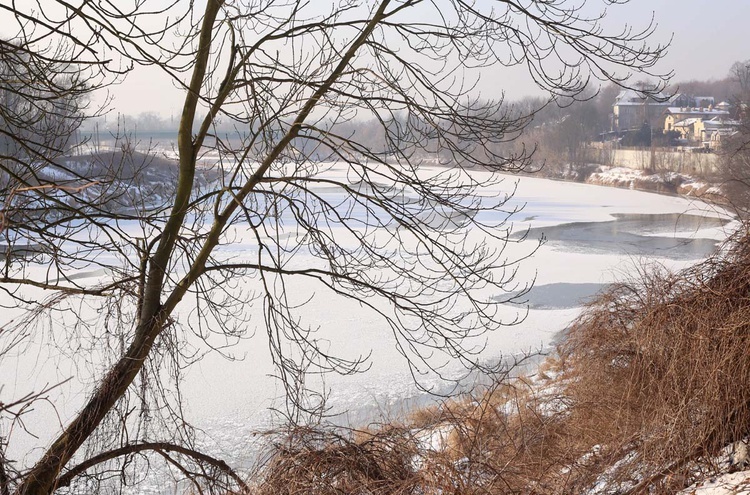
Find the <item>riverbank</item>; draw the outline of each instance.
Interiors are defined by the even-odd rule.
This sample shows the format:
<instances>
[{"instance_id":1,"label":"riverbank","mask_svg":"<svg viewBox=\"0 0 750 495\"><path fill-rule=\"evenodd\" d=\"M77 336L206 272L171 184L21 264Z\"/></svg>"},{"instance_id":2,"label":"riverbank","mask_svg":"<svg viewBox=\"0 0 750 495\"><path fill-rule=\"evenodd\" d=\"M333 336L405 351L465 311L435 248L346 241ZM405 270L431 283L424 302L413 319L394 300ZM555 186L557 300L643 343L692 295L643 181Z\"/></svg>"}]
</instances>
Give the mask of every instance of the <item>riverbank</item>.
<instances>
[{"instance_id":1,"label":"riverbank","mask_svg":"<svg viewBox=\"0 0 750 495\"><path fill-rule=\"evenodd\" d=\"M710 181L685 174L673 172L660 172L650 173L646 171L627 168L600 166L584 179L586 183L653 192L661 194L674 194L696 198L713 203L724 204L721 185Z\"/></svg>"},{"instance_id":2,"label":"riverbank","mask_svg":"<svg viewBox=\"0 0 750 495\"><path fill-rule=\"evenodd\" d=\"M325 486L346 487L346 493L369 493L381 488L388 493L509 493L609 495L620 494L740 495L750 488L747 432L750 428L750 374L746 357L750 301L746 296L750 282L750 238L736 237L720 254L678 273L651 272L629 283L616 284L593 300L571 326L571 334L556 357L545 360L533 374L517 377L502 373L490 387L416 411L404 419L345 433L314 429L296 430L260 478L257 494L278 494L279 482L316 493L328 493Z\"/></svg>"},{"instance_id":3,"label":"riverbank","mask_svg":"<svg viewBox=\"0 0 750 495\"><path fill-rule=\"evenodd\" d=\"M600 165L592 163L573 167L564 166L550 167L543 167L532 172L521 174L533 177L541 177L551 180L580 183L649 192L665 195L681 196L687 198L695 199L732 210L731 202L727 198L727 194L724 183L718 181L716 175L705 176L669 171L656 171L645 169Z\"/></svg>"}]
</instances>

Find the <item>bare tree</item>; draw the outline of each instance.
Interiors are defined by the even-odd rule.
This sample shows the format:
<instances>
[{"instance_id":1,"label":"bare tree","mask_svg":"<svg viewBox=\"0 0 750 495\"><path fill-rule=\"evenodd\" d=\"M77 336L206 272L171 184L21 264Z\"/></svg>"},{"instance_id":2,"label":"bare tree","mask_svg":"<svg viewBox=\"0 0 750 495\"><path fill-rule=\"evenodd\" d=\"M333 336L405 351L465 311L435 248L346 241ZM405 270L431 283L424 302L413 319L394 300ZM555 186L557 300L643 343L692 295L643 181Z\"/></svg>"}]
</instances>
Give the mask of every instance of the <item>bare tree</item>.
<instances>
[{"instance_id":1,"label":"bare tree","mask_svg":"<svg viewBox=\"0 0 750 495\"><path fill-rule=\"evenodd\" d=\"M69 77L29 78L56 97L112 83L133 66L155 65L185 92L177 142L178 161L174 188L145 196L132 192L150 166L145 162L96 170L52 161L62 146L50 145L32 156L3 161L3 171L18 181L4 191L3 241L7 247L0 284L13 308L25 307L28 315L4 332L18 339L38 331L39 321L49 321L61 352L86 354L110 367L97 380L86 403L36 463L2 484L4 490L25 494L48 494L82 476L126 476L130 462L148 452L161 456L198 487L225 479L227 487L238 479L224 463L197 452L181 412L179 389L181 371L195 356L183 346L195 335L214 348L229 345L246 334L250 318L267 332L271 356L296 408L305 408L304 375L308 370L356 373L367 361L330 355L319 343L290 285L297 278L309 279L333 309L337 298L353 299L379 313L417 379L427 370L439 373L445 357L478 368L476 337L515 322L501 317L501 304L509 300L518 261L501 249L509 239L507 198L482 194L503 180L501 173L525 168L529 154L504 155L500 150L523 130L531 115L494 100L478 99L473 90L480 68L525 65L537 85L555 97L580 95L592 78L624 84L630 71L650 75L664 48L644 45L655 25L608 34L599 15L589 16L581 5L561 0L497 2L391 0L321 3L290 0L208 0L202 13L190 2L40 1L0 2L0 9L16 18L18 33L9 46L23 47L29 69L47 60L73 72ZM363 144L349 122L377 120L380 136ZM252 253L235 257L223 249L240 232L254 241ZM91 267L106 269L106 276L90 284L74 274ZM203 180L196 163L209 152L218 158L208 167L212 180ZM161 420L158 433L145 427L144 416ZM218 122L233 122L235 133L216 132ZM443 168L426 173L421 165L435 158ZM7 131L19 145L29 147L26 136ZM63 174L39 174L40 162ZM27 296L32 288L49 295L40 300ZM294 263L299 257L316 260L302 267ZM176 311L188 304L191 318ZM37 100L36 94L20 94L28 102ZM100 316L88 319L84 305ZM11 88L15 76L1 82Z\"/></svg>"},{"instance_id":2,"label":"bare tree","mask_svg":"<svg viewBox=\"0 0 750 495\"><path fill-rule=\"evenodd\" d=\"M741 217L746 218L750 209L750 113L748 113L748 101L750 101L750 61L741 61L733 64L730 70L728 79L732 81L735 94L732 98L733 106L733 113L737 124L732 133L723 134L719 151L718 176L722 183L722 196L720 200L728 203Z\"/></svg>"},{"instance_id":3,"label":"bare tree","mask_svg":"<svg viewBox=\"0 0 750 495\"><path fill-rule=\"evenodd\" d=\"M730 69L729 79L733 81L738 90L739 95L733 95L737 98L738 96L740 100L746 100L748 95L750 92L750 60L743 61L739 61L734 63Z\"/></svg>"}]
</instances>

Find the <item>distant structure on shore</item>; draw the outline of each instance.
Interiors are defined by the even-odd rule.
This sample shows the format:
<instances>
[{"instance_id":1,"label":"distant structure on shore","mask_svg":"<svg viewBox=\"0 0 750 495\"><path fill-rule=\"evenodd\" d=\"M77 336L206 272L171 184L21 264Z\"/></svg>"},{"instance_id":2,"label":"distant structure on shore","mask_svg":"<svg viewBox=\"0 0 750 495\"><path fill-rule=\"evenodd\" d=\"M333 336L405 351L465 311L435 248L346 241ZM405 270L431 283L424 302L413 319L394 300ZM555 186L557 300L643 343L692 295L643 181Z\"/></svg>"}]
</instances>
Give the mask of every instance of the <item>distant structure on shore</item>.
<instances>
[{"instance_id":1,"label":"distant structure on shore","mask_svg":"<svg viewBox=\"0 0 750 495\"><path fill-rule=\"evenodd\" d=\"M613 105L611 128L611 135L618 139L630 133L643 133L644 128L648 127L650 136L664 135L669 145L695 147L711 150L719 149L722 141L736 132L740 122L732 118L731 105L724 101L716 105L714 96L691 96L684 94L666 95L661 93L654 95L648 95L640 91L630 89L621 91L617 96Z\"/></svg>"}]
</instances>

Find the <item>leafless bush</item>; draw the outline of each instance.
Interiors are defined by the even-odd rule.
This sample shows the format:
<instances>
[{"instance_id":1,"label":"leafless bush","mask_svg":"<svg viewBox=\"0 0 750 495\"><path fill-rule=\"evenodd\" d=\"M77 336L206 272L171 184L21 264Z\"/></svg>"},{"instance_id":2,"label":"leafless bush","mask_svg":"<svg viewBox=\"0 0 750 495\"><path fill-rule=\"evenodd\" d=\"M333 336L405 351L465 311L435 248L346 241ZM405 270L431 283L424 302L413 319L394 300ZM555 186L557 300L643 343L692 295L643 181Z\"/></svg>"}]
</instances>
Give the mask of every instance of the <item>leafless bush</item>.
<instances>
[{"instance_id":1,"label":"leafless bush","mask_svg":"<svg viewBox=\"0 0 750 495\"><path fill-rule=\"evenodd\" d=\"M546 377L532 383L525 379L512 379L504 375L489 387L456 399L415 411L404 424L390 423L365 431L347 432L305 428L290 431L276 444L270 462L262 469L261 482L251 491L254 495L304 493L326 494L331 493L507 494L524 493L549 494L566 493L572 478L570 467L589 447L577 442L577 432L568 429L567 405L557 381Z\"/></svg>"},{"instance_id":2,"label":"leafless bush","mask_svg":"<svg viewBox=\"0 0 750 495\"><path fill-rule=\"evenodd\" d=\"M603 464L608 484L627 488L626 493L645 493L657 486L660 494L676 490L699 468L713 469L710 460L726 444L750 433L750 361L746 357L750 343L750 238L743 234L732 241L724 252L694 267L676 274L644 270L639 281L616 285L596 300L574 324L565 348L571 371L568 392L573 402L570 423L591 444L603 445L601 457L609 456L612 462Z\"/></svg>"},{"instance_id":3,"label":"leafless bush","mask_svg":"<svg viewBox=\"0 0 750 495\"><path fill-rule=\"evenodd\" d=\"M252 492L257 495L274 495L308 493L324 494L393 493L415 493L421 484L412 463L412 458L417 454L417 443L407 430L396 428L389 428L379 432L362 435L357 440L352 431L344 432L321 428L305 428L290 430L276 446L275 454L265 469L261 480Z\"/></svg>"}]
</instances>

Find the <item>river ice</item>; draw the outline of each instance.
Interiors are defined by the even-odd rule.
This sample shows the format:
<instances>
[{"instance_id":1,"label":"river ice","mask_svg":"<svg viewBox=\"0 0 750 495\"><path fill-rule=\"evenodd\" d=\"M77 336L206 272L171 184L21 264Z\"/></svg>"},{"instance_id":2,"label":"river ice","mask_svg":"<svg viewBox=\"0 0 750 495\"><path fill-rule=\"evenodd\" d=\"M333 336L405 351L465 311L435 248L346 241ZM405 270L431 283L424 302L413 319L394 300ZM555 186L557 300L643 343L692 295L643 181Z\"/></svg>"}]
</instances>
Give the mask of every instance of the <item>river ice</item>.
<instances>
[{"instance_id":1,"label":"river ice","mask_svg":"<svg viewBox=\"0 0 750 495\"><path fill-rule=\"evenodd\" d=\"M548 241L521 265L518 277L523 284L535 280L535 288L527 294L528 314L523 322L487 336L487 347L482 357L490 360L548 349L557 334L580 312L580 305L607 284L626 275L635 263L659 263L675 270L706 257L734 227L725 212L698 201L635 191L525 177L518 179L510 177L503 187L510 189L517 179L518 185L512 204L525 207L512 218L517 235L527 231L529 241L513 247L519 253L531 250L535 240L543 235ZM188 370L183 390L189 420L203 431L200 438L214 454L228 458L234 467L249 467L258 450L256 432L274 423L273 407L283 408L283 389L275 378L264 337L261 333L240 343L232 352L241 359L230 361L211 353ZM321 339L330 343L330 349L349 357L371 354L369 371L354 376L328 376L311 378L329 396L328 405L339 420L357 424L397 414L409 407L432 399L417 390L391 336L376 315L353 302L343 301L332 308L321 301L311 303L305 310L310 319L321 327ZM77 389L66 387L61 398L51 393L57 412L47 403L26 416L26 424L38 439L20 430L9 432L0 424L0 435L10 437L9 456L27 466L59 431L54 425L64 424L84 400L86 384ZM67 364L31 347L0 360L0 400L77 373L76 356ZM232 244L237 251L252 250L251 244ZM0 316L1 325L16 315L8 311ZM32 365L24 364L32 353L38 354ZM83 273L79 276L101 276L101 273ZM436 392L448 391L436 382Z\"/></svg>"}]
</instances>

